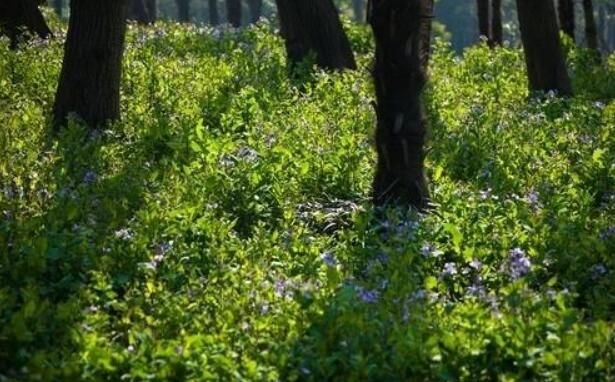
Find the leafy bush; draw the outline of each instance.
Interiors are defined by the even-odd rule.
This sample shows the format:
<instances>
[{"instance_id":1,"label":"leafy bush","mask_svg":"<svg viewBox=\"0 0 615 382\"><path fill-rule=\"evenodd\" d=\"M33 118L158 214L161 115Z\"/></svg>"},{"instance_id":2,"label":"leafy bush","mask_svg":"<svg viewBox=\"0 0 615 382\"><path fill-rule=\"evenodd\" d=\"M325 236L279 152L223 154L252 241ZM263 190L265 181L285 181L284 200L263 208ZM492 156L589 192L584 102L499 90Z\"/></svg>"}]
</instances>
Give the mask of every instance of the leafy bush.
<instances>
[{"instance_id":1,"label":"leafy bush","mask_svg":"<svg viewBox=\"0 0 615 382\"><path fill-rule=\"evenodd\" d=\"M123 122L92 133L73 119L66 130L54 137L48 123L62 55L62 39L30 43L25 49L9 52L6 40L0 43L0 363L0 380L357 380L567 381L615 380L615 276L615 101L615 55L598 66L581 51L570 47L569 58L578 97L527 100L524 67L520 50L473 47L459 59L444 42L435 44L427 101L431 130L428 164L435 207L428 215L392 210L374 210L368 199L375 157L370 143L374 120L368 65L372 59L368 30L363 27L349 31L363 69L353 73L315 74L310 82L300 85L288 81L283 44L267 22L241 32L161 23L147 29L130 25L122 86Z\"/></svg>"}]
</instances>

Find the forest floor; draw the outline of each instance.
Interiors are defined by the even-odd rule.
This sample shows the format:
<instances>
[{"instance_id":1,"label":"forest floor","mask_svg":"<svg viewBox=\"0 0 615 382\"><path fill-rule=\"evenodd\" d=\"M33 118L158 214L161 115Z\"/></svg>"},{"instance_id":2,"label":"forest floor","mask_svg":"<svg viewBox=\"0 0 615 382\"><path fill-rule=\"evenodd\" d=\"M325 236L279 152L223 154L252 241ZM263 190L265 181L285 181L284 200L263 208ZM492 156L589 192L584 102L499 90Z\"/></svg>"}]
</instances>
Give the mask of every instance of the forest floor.
<instances>
[{"instance_id":1,"label":"forest floor","mask_svg":"<svg viewBox=\"0 0 615 382\"><path fill-rule=\"evenodd\" d=\"M109 381L178 380L491 381L615 381L615 54L596 65L585 51L567 46L567 57L577 96L563 100L551 95L528 101L522 50L474 46L457 58L442 41L435 44L426 99L430 130L427 166L435 208L426 215L396 210L375 210L368 199L375 161L371 138L374 127L373 93L369 72L373 48L366 28L353 26L348 32L362 69L356 72L307 74L294 82L288 80L283 44L267 22L240 32L161 23L149 28L130 26L122 86L123 121L93 133L74 120L57 136L49 128L50 112L62 58L62 37L9 52L5 40L0 48L0 379Z\"/></svg>"}]
</instances>

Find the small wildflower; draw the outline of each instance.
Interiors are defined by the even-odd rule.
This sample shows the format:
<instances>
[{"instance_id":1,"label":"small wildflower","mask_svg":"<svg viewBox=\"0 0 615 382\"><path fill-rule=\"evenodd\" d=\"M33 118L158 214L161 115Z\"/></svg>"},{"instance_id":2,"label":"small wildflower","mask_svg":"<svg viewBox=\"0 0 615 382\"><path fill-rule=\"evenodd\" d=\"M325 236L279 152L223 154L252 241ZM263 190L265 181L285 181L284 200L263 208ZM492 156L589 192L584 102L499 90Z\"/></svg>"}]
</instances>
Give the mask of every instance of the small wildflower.
<instances>
[{"instance_id":1,"label":"small wildflower","mask_svg":"<svg viewBox=\"0 0 615 382\"><path fill-rule=\"evenodd\" d=\"M602 264L597 264L592 267L592 273L595 279L603 276L607 274L608 271L606 267Z\"/></svg>"},{"instance_id":2,"label":"small wildflower","mask_svg":"<svg viewBox=\"0 0 615 382\"><path fill-rule=\"evenodd\" d=\"M457 269L456 264L452 262L449 262L444 264L443 270L441 274L444 277L449 277L457 274L458 273Z\"/></svg>"},{"instance_id":3,"label":"small wildflower","mask_svg":"<svg viewBox=\"0 0 615 382\"><path fill-rule=\"evenodd\" d=\"M604 103L600 101L596 101L594 104L594 105L597 109L601 109L601 110L605 108L605 104Z\"/></svg>"},{"instance_id":4,"label":"small wildflower","mask_svg":"<svg viewBox=\"0 0 615 382\"><path fill-rule=\"evenodd\" d=\"M492 190L491 188L487 188L489 189L479 191L479 196L480 200L484 200L483 201L491 198L492 194Z\"/></svg>"},{"instance_id":5,"label":"small wildflower","mask_svg":"<svg viewBox=\"0 0 615 382\"><path fill-rule=\"evenodd\" d=\"M136 350L135 349L133 345L129 345L127 348L127 351L131 353L132 353Z\"/></svg>"},{"instance_id":6,"label":"small wildflower","mask_svg":"<svg viewBox=\"0 0 615 382\"><path fill-rule=\"evenodd\" d=\"M261 315L265 315L269 313L270 309L270 304L267 302L265 302L261 304L260 309L260 313Z\"/></svg>"},{"instance_id":7,"label":"small wildflower","mask_svg":"<svg viewBox=\"0 0 615 382\"><path fill-rule=\"evenodd\" d=\"M526 275L530 270L531 266L531 262L522 249L518 248L513 248L509 253L510 270L510 274L513 280L519 279L521 277Z\"/></svg>"},{"instance_id":8,"label":"small wildflower","mask_svg":"<svg viewBox=\"0 0 615 382\"><path fill-rule=\"evenodd\" d=\"M330 252L326 252L321 255L321 259L327 266L331 267L335 267L337 264L338 263L337 260L334 255Z\"/></svg>"},{"instance_id":9,"label":"small wildflower","mask_svg":"<svg viewBox=\"0 0 615 382\"><path fill-rule=\"evenodd\" d=\"M380 294L379 292L374 290L370 290L360 287L356 287L357 294L361 301L368 304L372 304L377 302L379 298Z\"/></svg>"},{"instance_id":10,"label":"small wildflower","mask_svg":"<svg viewBox=\"0 0 615 382\"><path fill-rule=\"evenodd\" d=\"M470 267L475 270L479 271L481 270L483 265L479 260L475 259L473 259L469 264Z\"/></svg>"},{"instance_id":11,"label":"small wildflower","mask_svg":"<svg viewBox=\"0 0 615 382\"><path fill-rule=\"evenodd\" d=\"M126 241L130 241L134 236L133 232L131 230L127 229L123 228L125 229L121 229L115 232L115 237L122 240Z\"/></svg>"},{"instance_id":12,"label":"small wildflower","mask_svg":"<svg viewBox=\"0 0 615 382\"><path fill-rule=\"evenodd\" d=\"M599 236L600 240L604 241L615 235L615 226L612 226L608 228L603 230L602 230Z\"/></svg>"},{"instance_id":13,"label":"small wildflower","mask_svg":"<svg viewBox=\"0 0 615 382\"><path fill-rule=\"evenodd\" d=\"M83 178L83 183L86 185L90 185L94 184L97 178L97 174L93 171L90 170L86 172Z\"/></svg>"},{"instance_id":14,"label":"small wildflower","mask_svg":"<svg viewBox=\"0 0 615 382\"><path fill-rule=\"evenodd\" d=\"M305 375L307 375L311 374L311 372L308 368L304 367L302 367L301 369L300 367L300 372Z\"/></svg>"}]
</instances>

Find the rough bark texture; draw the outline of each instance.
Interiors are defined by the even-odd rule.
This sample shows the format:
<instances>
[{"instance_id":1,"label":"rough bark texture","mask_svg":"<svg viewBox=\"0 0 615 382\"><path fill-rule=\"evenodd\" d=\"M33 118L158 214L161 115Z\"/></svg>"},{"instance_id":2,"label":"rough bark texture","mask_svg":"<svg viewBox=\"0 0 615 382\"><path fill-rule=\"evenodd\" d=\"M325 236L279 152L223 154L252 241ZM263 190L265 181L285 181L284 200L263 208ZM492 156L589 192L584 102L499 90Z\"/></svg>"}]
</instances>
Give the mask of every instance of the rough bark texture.
<instances>
[{"instance_id":1,"label":"rough bark texture","mask_svg":"<svg viewBox=\"0 0 615 382\"><path fill-rule=\"evenodd\" d=\"M219 25L220 21L218 7L218 1L216 0L208 0L209 21L211 25Z\"/></svg>"},{"instance_id":2,"label":"rough bark texture","mask_svg":"<svg viewBox=\"0 0 615 382\"><path fill-rule=\"evenodd\" d=\"M423 209L427 206L429 198L428 188L424 172L424 143L427 126L421 96L426 82L425 63L424 55L426 39L422 32L424 23L431 21L430 9L432 5L430 1L422 0L371 0L368 9L368 18L374 33L376 45L376 59L373 71L377 102L376 107L377 120L376 139L378 158L376 174L373 186L373 198L376 205L395 204Z\"/></svg>"},{"instance_id":3,"label":"rough bark texture","mask_svg":"<svg viewBox=\"0 0 615 382\"><path fill-rule=\"evenodd\" d=\"M41 12L38 7L36 0L0 0L0 33L9 36L11 48L16 48L21 37L23 29L36 33L40 38L47 38L51 33Z\"/></svg>"},{"instance_id":4,"label":"rough bark texture","mask_svg":"<svg viewBox=\"0 0 615 382\"><path fill-rule=\"evenodd\" d=\"M248 0L248 4L250 12L250 23L256 23L260 18L262 14L262 12L263 0Z\"/></svg>"},{"instance_id":5,"label":"rough bark texture","mask_svg":"<svg viewBox=\"0 0 615 382\"><path fill-rule=\"evenodd\" d=\"M558 13L559 23L560 29L574 41L575 39L575 19L574 4L573 0L558 0Z\"/></svg>"},{"instance_id":6,"label":"rough bark texture","mask_svg":"<svg viewBox=\"0 0 615 382\"><path fill-rule=\"evenodd\" d=\"M501 46L503 43L503 36L502 13L502 0L492 0L491 27L491 46Z\"/></svg>"},{"instance_id":7,"label":"rough bark texture","mask_svg":"<svg viewBox=\"0 0 615 382\"><path fill-rule=\"evenodd\" d=\"M583 5L585 21L585 31L587 47L593 50L598 51L598 35L595 17L594 14L594 9L592 0L583 0Z\"/></svg>"},{"instance_id":8,"label":"rough bark texture","mask_svg":"<svg viewBox=\"0 0 615 382\"><path fill-rule=\"evenodd\" d=\"M152 23L156 21L156 0L130 0L128 16L129 19L136 21L142 24L147 24Z\"/></svg>"},{"instance_id":9,"label":"rough bark texture","mask_svg":"<svg viewBox=\"0 0 615 382\"><path fill-rule=\"evenodd\" d=\"M352 0L354 16L356 21L361 23L365 21L365 0Z\"/></svg>"},{"instance_id":10,"label":"rough bark texture","mask_svg":"<svg viewBox=\"0 0 615 382\"><path fill-rule=\"evenodd\" d=\"M64 1L62 0L53 0L53 7L56 13L61 17L63 16L63 11Z\"/></svg>"},{"instance_id":11,"label":"rough bark texture","mask_svg":"<svg viewBox=\"0 0 615 382\"><path fill-rule=\"evenodd\" d=\"M518 15L528 74L530 91L556 91L561 95L570 95L572 90L561 48L553 0L517 0Z\"/></svg>"},{"instance_id":12,"label":"rough bark texture","mask_svg":"<svg viewBox=\"0 0 615 382\"><path fill-rule=\"evenodd\" d=\"M233 27L237 28L241 26L242 14L242 8L240 0L226 0L227 16L227 20Z\"/></svg>"},{"instance_id":13,"label":"rough bark texture","mask_svg":"<svg viewBox=\"0 0 615 382\"><path fill-rule=\"evenodd\" d=\"M176 0L178 15L178 20L183 23L187 23L191 21L190 18L190 0Z\"/></svg>"},{"instance_id":14,"label":"rough bark texture","mask_svg":"<svg viewBox=\"0 0 615 382\"><path fill-rule=\"evenodd\" d=\"M126 27L127 0L71 0L71 11L63 64L57 91L53 113L56 125L64 124L69 113L77 113L90 127L95 128L109 121L120 119L120 85L122 60Z\"/></svg>"},{"instance_id":15,"label":"rough bark texture","mask_svg":"<svg viewBox=\"0 0 615 382\"><path fill-rule=\"evenodd\" d=\"M480 36L489 40L491 39L490 27L489 6L489 0L477 0L477 15L479 32L479 36Z\"/></svg>"},{"instance_id":16,"label":"rough bark texture","mask_svg":"<svg viewBox=\"0 0 615 382\"><path fill-rule=\"evenodd\" d=\"M332 0L312 0L308 1L286 0L276 0L281 27L281 33L285 41L289 64L293 68L311 54L315 54L317 66L327 69L356 69L356 64L350 44L344 31L337 11Z\"/></svg>"}]
</instances>

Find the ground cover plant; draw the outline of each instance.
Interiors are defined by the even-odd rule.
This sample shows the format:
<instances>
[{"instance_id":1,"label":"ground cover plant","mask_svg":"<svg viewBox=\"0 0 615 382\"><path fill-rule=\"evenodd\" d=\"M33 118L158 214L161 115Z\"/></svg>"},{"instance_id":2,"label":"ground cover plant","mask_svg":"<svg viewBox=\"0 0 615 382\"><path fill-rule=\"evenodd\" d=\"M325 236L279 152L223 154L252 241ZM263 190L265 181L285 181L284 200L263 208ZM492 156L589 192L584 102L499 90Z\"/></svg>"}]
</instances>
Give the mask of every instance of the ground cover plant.
<instances>
[{"instance_id":1,"label":"ground cover plant","mask_svg":"<svg viewBox=\"0 0 615 382\"><path fill-rule=\"evenodd\" d=\"M430 131L427 165L434 207L427 214L372 207L369 196L375 158L371 140L374 126L373 93L369 72L373 49L367 27L346 25L361 70L355 72L306 74L300 79L288 80L284 45L269 22L263 22L241 31L160 22L151 27L129 26L122 89L123 121L93 132L74 119L64 131L54 133L50 126L51 106L61 64L62 32L48 42L33 40L23 50L11 51L7 39L0 46L0 380L80 380L89 381L198 380L291 381L295 380L402 381L586 381L615 380L615 101L615 55L596 65L592 54L568 44L566 53L576 97L561 100L550 94L528 101L523 53L518 48L473 46L457 57L444 41L435 44L426 99ZM53 30L64 28L52 19Z\"/></svg>"}]
</instances>

